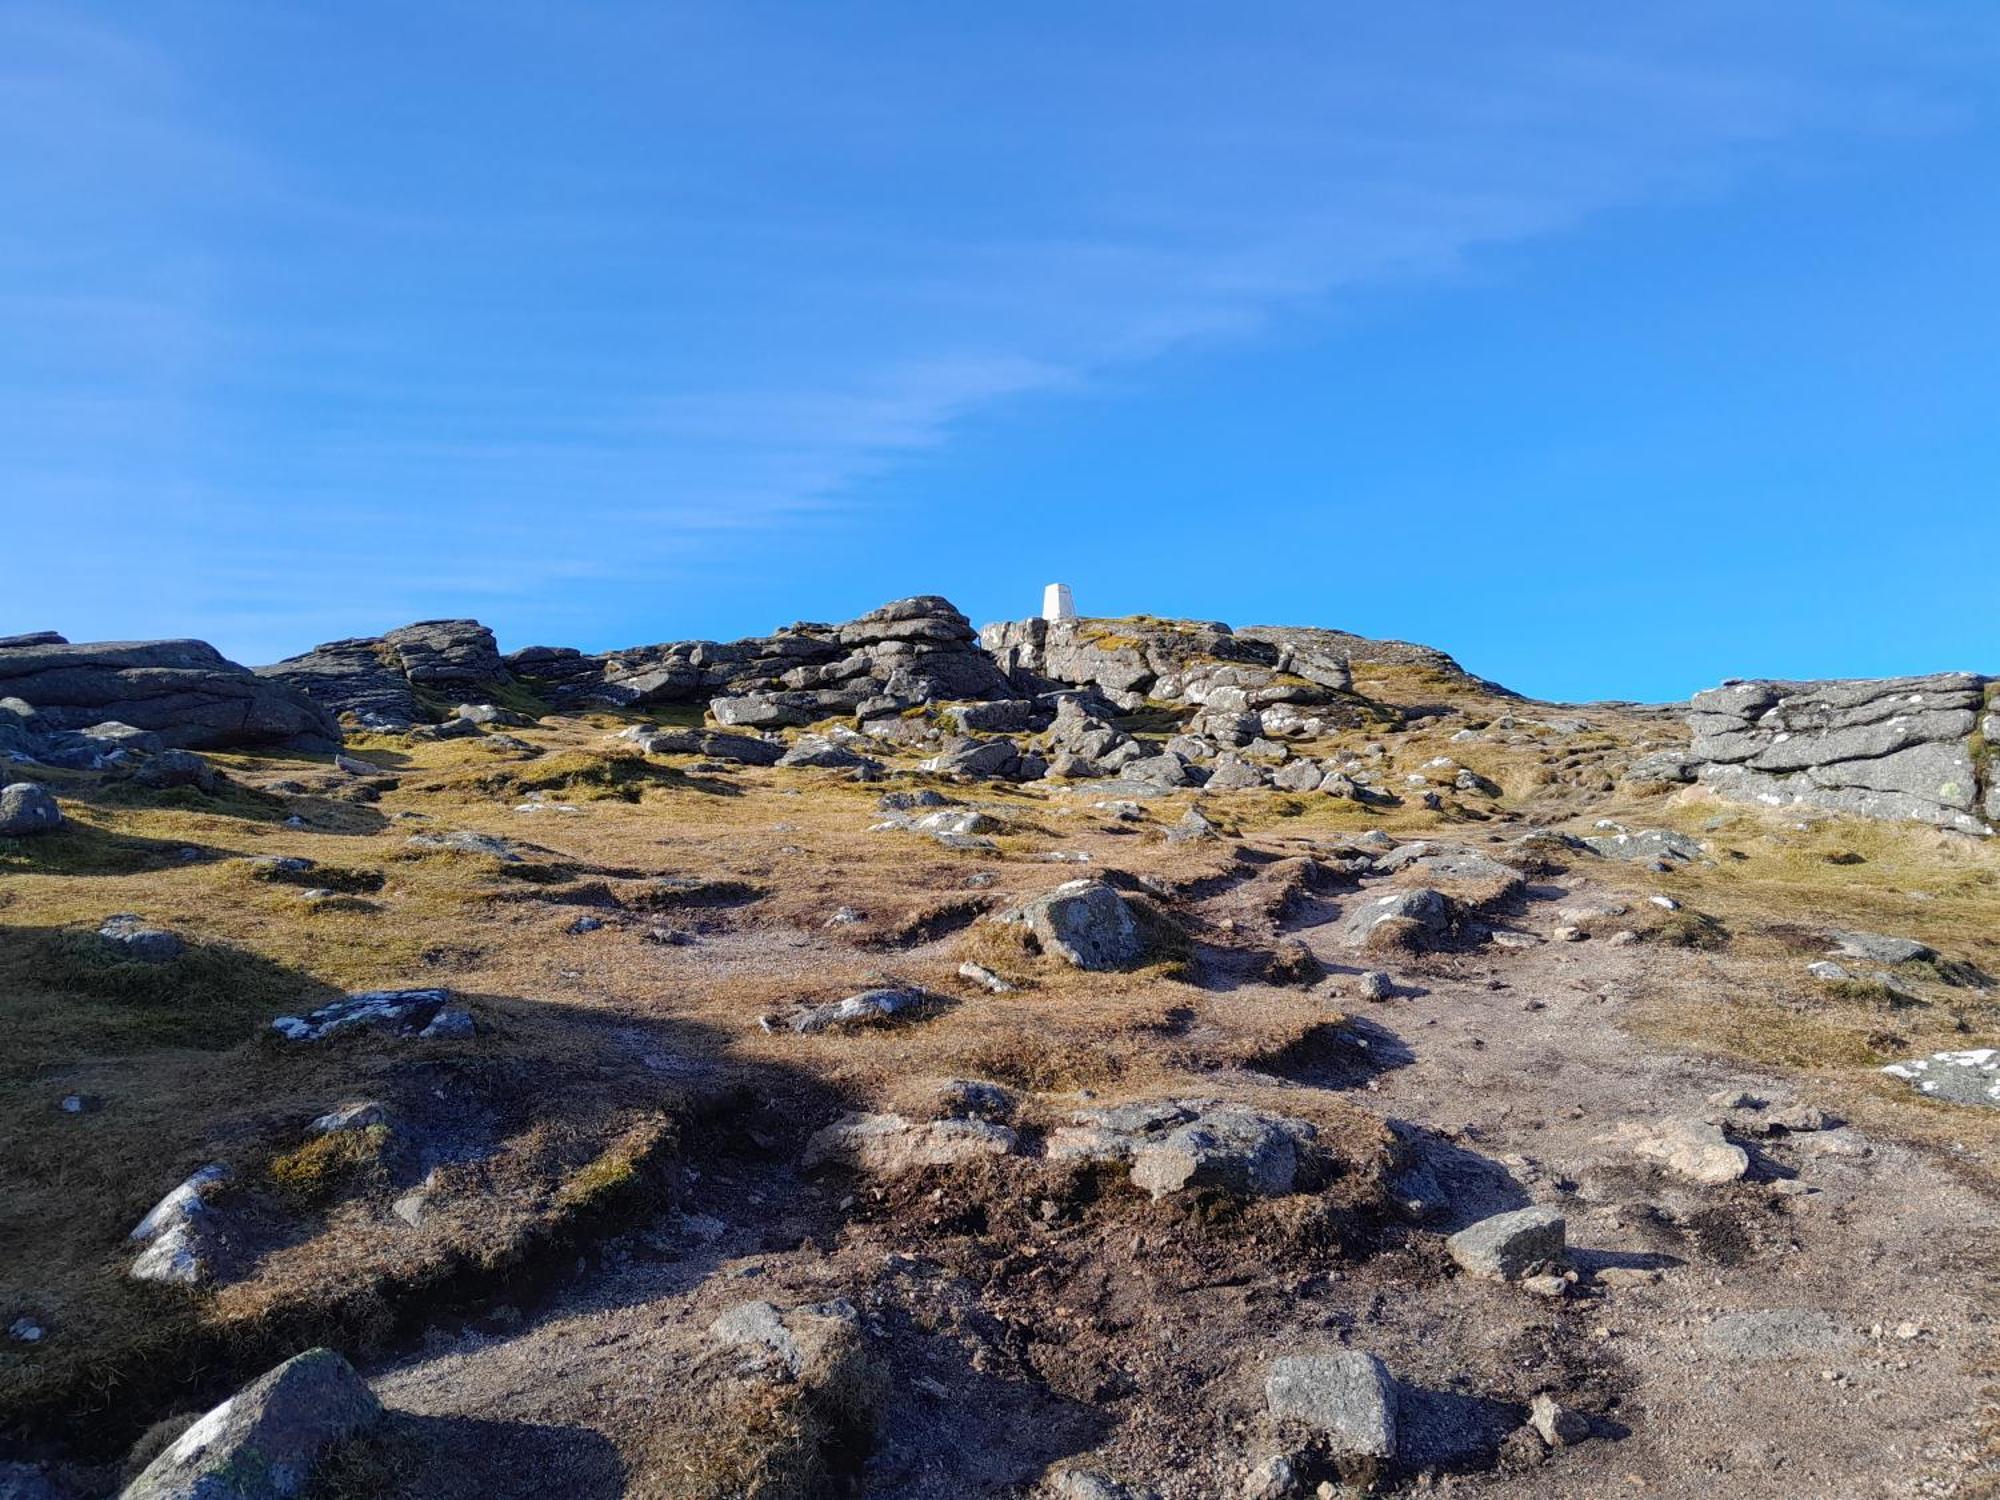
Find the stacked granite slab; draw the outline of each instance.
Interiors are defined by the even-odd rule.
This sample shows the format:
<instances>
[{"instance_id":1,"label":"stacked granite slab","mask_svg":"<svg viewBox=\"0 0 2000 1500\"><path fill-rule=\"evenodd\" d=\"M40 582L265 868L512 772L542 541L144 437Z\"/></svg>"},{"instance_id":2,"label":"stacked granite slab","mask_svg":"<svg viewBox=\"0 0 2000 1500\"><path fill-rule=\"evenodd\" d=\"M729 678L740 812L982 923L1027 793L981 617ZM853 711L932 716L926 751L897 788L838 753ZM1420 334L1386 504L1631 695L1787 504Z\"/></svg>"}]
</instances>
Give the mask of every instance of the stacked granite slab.
<instances>
[{"instance_id":1,"label":"stacked granite slab","mask_svg":"<svg viewBox=\"0 0 2000 1500\"><path fill-rule=\"evenodd\" d=\"M1773 806L1807 804L1864 817L1919 821L1970 833L1985 833L2000 815L2000 785L1991 784L1981 740L1991 744L2000 730L2000 710L1989 706L1991 679L1967 672L1912 677L1808 682L1733 681L1694 696L1688 717L1693 739L1685 759L1694 779L1727 798Z\"/></svg>"}]
</instances>

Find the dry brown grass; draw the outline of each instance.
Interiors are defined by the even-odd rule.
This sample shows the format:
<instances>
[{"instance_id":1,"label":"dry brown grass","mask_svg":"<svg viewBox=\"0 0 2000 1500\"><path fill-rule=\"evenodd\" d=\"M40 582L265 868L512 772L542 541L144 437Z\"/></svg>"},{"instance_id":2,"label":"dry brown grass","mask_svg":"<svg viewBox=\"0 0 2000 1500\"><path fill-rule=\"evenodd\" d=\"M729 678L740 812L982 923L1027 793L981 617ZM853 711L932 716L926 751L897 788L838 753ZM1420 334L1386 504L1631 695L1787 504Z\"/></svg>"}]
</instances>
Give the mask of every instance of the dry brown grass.
<instances>
[{"instance_id":1,"label":"dry brown grass","mask_svg":"<svg viewBox=\"0 0 2000 1500\"><path fill-rule=\"evenodd\" d=\"M1322 998L1294 989L1205 987L1193 956L1218 933L1188 931L1179 899L1244 875L1233 845L1169 846L1161 836L1192 799L1161 797L1132 825L1048 787L947 786L893 754L889 782L641 757L605 740L621 718L592 715L518 732L540 752L362 735L353 747L395 778L371 800L318 761L217 756L238 785L221 798L107 789L85 775L51 774L74 826L42 842L0 842L0 1085L0 1322L31 1313L58 1331L41 1347L0 1347L0 1408L25 1427L90 1410L105 1432L134 1430L187 1392L213 1390L233 1359L263 1367L300 1339L393 1340L419 1309L531 1272L662 1196L686 1124L744 1090L870 1105L903 1098L915 1080L980 1077L1023 1090L1022 1123L1045 1128L1079 1104L1178 1094L1233 1098L1314 1119L1344 1162L1358 1202L1391 1150L1380 1120L1347 1099L1258 1074L1340 1022ZM1995 1032L1990 998L1928 983L1924 1008L1898 1011L1803 980L1799 929L1855 925L1918 936L1990 973L2000 971L1995 851L1914 830L1817 824L1603 785L1624 741L1658 726L1593 709L1601 735L1520 730L1517 742L1451 743L1466 717L1347 732L1303 751L1364 750L1387 786L1445 754L1501 784L1506 795L1377 810L1331 798L1233 794L1203 805L1263 850L1304 857L1368 828L1476 837L1547 819L1581 830L1599 815L1698 832L1719 845L1717 862L1657 876L1625 866L1592 866L1636 904L1629 920L1686 972L1652 1012L1661 1035L1846 1081L1857 1113L1976 1138L1987 1129L1880 1081L1884 1049L1970 1044ZM188 1295L130 1283L123 1235L152 1202L196 1166L228 1159L264 1234L244 1275L219 1293ZM1120 881L1154 928L1160 957L1132 974L1085 974L1034 953L982 916L1088 870ZM468 997L483 1033L463 1044L363 1037L310 1048L279 1045L265 1027L349 989L441 983ZM435 1179L436 1211L415 1231L387 1211L417 1170L392 1134L321 1144L304 1133L312 1116L359 1098L382 1098L423 1133L457 1118L474 1150ZM758 1016L802 1000L829 1000L885 979L923 984L956 1002L922 1025L807 1037L760 1030ZM871 831L881 790L929 785L991 809L1007 822L997 856L950 851L916 834ZM754 1452L819 1452L798 1411L770 1411L768 1441L690 1461L689 1495L781 1483L741 1468ZM1387 702L1454 703L1475 718L1542 715L1406 669L1362 666L1357 688ZM189 938L189 954L157 969L112 962L91 935L106 915L134 911ZM1309 865L1270 864L1249 897L1273 926L1317 887ZM521 861L409 848L412 833L496 834L523 847ZM955 972L970 955L1022 986L993 996ZM1728 932L1727 949L1668 948L1706 918ZM306 856L315 870L275 877L246 856ZM102 1106L75 1116L56 1107L71 1092ZM307 904L310 886L348 893L346 903ZM1658 891L1684 902L1672 917L1643 902ZM825 925L845 905L860 922Z\"/></svg>"}]
</instances>

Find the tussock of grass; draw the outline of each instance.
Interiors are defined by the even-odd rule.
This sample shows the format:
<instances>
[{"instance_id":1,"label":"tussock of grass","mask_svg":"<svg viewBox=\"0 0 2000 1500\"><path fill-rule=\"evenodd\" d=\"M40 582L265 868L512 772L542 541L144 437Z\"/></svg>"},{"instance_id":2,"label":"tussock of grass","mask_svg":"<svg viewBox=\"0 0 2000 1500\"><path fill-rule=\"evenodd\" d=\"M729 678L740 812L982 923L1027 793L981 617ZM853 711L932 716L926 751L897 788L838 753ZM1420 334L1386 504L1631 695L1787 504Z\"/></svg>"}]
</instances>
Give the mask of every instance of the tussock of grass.
<instances>
[{"instance_id":1,"label":"tussock of grass","mask_svg":"<svg viewBox=\"0 0 2000 1500\"><path fill-rule=\"evenodd\" d=\"M299 1147L272 1158L266 1168L267 1177L279 1193L298 1208L319 1208L334 1197L347 1194L363 1179L378 1175L390 1137L387 1127L377 1125L357 1130L337 1131L315 1136Z\"/></svg>"}]
</instances>

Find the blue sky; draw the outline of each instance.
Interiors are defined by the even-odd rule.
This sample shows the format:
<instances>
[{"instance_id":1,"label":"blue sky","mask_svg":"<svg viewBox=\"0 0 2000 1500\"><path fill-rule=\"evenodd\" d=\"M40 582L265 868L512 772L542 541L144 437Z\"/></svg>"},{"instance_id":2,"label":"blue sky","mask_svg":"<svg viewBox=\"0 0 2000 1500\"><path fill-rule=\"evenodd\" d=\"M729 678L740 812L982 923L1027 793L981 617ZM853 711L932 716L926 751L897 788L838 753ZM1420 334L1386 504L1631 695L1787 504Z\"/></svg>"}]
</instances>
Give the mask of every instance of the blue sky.
<instances>
[{"instance_id":1,"label":"blue sky","mask_svg":"<svg viewBox=\"0 0 2000 1500\"><path fill-rule=\"evenodd\" d=\"M613 646L847 617L899 593L945 592L978 621L1031 612L1047 579L1071 581L1083 610L1327 625L1427 641L1519 689L1551 697L1676 697L1730 675L1850 675L2000 664L1993 564L2000 555L1999 12L1968 3L1405 4L768 4L0 3L0 517L10 541L0 629L58 628L76 639L194 633L253 663L424 616L477 614L513 645Z\"/></svg>"}]
</instances>

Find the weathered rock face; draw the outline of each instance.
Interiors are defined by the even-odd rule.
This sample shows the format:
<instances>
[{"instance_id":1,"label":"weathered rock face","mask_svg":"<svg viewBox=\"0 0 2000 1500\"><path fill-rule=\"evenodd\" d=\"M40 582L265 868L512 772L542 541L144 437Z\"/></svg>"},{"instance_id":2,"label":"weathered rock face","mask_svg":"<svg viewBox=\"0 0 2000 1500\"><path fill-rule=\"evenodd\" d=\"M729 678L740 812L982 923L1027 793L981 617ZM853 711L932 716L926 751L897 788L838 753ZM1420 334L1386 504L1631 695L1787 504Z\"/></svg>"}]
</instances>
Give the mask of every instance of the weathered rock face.
<instances>
[{"instance_id":1,"label":"weathered rock face","mask_svg":"<svg viewBox=\"0 0 2000 1500\"><path fill-rule=\"evenodd\" d=\"M549 652L547 659L520 663L525 676L557 697L588 697L628 706L709 701L717 722L734 727L767 728L800 725L838 716L880 717L931 701L1005 699L1018 696L996 666L978 647L971 624L948 600L927 594L895 601L843 625L797 623L769 635L730 642L686 641L631 648L595 658L595 678L575 661Z\"/></svg>"},{"instance_id":2,"label":"weathered rock face","mask_svg":"<svg viewBox=\"0 0 2000 1500\"><path fill-rule=\"evenodd\" d=\"M999 921L1024 927L1041 951L1055 955L1075 967L1088 970L1112 970L1135 964L1147 954L1147 939L1123 897L1109 885L1093 878L1070 881L999 917Z\"/></svg>"},{"instance_id":3,"label":"weathered rock face","mask_svg":"<svg viewBox=\"0 0 2000 1500\"><path fill-rule=\"evenodd\" d=\"M1141 620L1017 621L988 625L980 640L1018 691L1033 694L1068 686L1091 688L1119 708L1134 709L1151 700L1201 706L1228 713L1253 715L1278 705L1324 707L1340 722L1337 710L1349 684L1346 657L1319 638L1334 633L1278 630L1240 635L1219 622Z\"/></svg>"},{"instance_id":4,"label":"weathered rock face","mask_svg":"<svg viewBox=\"0 0 2000 1500\"><path fill-rule=\"evenodd\" d=\"M2000 803L2000 785L1982 790L1973 741L1990 680L1970 673L1946 673L1919 677L1811 682L1739 681L1695 695L1687 716L1694 738L1686 757L1696 779L1725 797L1775 806L1803 803L1866 817L1915 820L1968 832L1983 832Z\"/></svg>"},{"instance_id":5,"label":"weathered rock face","mask_svg":"<svg viewBox=\"0 0 2000 1500\"><path fill-rule=\"evenodd\" d=\"M367 1429L381 1418L381 1408L365 1383L340 1354L320 1347L293 1357L201 1417L157 1458L121 1493L121 1500L203 1500L207 1497L270 1500L302 1493L317 1461L334 1445Z\"/></svg>"},{"instance_id":6,"label":"weathered rock face","mask_svg":"<svg viewBox=\"0 0 2000 1500\"><path fill-rule=\"evenodd\" d=\"M285 683L268 680L229 660L204 641L180 640L81 644L39 643L0 647L0 698L19 700L8 720L27 736L53 737L111 723L157 736L157 745L193 749L275 745L322 752L338 745L340 732L330 713Z\"/></svg>"},{"instance_id":7,"label":"weathered rock face","mask_svg":"<svg viewBox=\"0 0 2000 1500\"><path fill-rule=\"evenodd\" d=\"M423 621L371 638L353 638L323 644L300 656L257 669L259 676L289 685L335 714L352 714L370 728L401 729L437 719L417 695L419 686L454 692L463 688L507 683L511 675L498 652L493 632L474 619Z\"/></svg>"}]
</instances>

